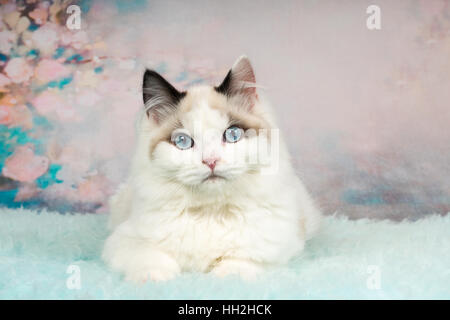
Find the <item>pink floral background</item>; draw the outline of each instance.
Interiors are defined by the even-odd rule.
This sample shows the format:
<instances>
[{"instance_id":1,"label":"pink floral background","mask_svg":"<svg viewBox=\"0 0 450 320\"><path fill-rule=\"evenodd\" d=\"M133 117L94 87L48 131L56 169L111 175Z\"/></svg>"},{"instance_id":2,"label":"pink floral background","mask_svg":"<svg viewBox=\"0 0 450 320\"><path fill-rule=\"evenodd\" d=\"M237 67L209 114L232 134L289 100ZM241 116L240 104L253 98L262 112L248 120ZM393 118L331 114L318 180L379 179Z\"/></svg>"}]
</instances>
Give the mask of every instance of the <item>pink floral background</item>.
<instances>
[{"instance_id":1,"label":"pink floral background","mask_svg":"<svg viewBox=\"0 0 450 320\"><path fill-rule=\"evenodd\" d=\"M252 59L258 83L263 86L278 112L281 128L285 133L299 174L327 214L338 213L354 218L416 219L427 214L446 214L450 209L450 2L445 0L365 1L291 1L273 2L251 1L103 1L0 1L0 206L46 208L60 211L107 212L106 200L126 174L133 146L136 114L142 107L140 87L144 67L155 68L181 90L197 83L218 83L238 56L244 53ZM71 30L66 27L67 6L74 3L81 7L81 30ZM376 3L381 9L381 30L368 30L366 7Z\"/></svg>"}]
</instances>

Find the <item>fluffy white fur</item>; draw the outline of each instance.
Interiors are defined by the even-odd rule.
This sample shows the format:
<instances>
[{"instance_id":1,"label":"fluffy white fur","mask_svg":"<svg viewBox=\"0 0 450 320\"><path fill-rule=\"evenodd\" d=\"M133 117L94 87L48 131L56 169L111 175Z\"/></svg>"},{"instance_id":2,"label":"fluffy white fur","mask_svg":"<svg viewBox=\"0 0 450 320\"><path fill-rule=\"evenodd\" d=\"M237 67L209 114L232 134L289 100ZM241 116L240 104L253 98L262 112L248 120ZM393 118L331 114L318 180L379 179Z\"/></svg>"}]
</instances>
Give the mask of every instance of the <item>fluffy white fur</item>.
<instances>
[{"instance_id":1,"label":"fluffy white fur","mask_svg":"<svg viewBox=\"0 0 450 320\"><path fill-rule=\"evenodd\" d=\"M212 272L218 276L238 274L245 278L251 279L266 268L285 263L304 248L304 242L317 230L321 214L292 168L287 150L280 135L279 148L279 163L277 172L264 173L264 164L248 164L250 145L257 137L247 136L236 143L224 143L216 135L205 135L205 131L222 132L230 126L230 119L218 105L231 109L238 108L243 101L217 93L211 86L200 86L189 89L185 98L181 103L186 109L178 115L183 128L194 138L195 146L189 150L180 150L168 141L160 141L151 152L150 146L160 133L162 124L152 121L151 117L143 117L139 125L137 146L128 179L110 200L111 215L109 224L112 232L105 244L103 258L112 268L125 274L126 279L137 282L152 280L169 280L184 271ZM254 101L250 112L267 122L271 128L277 128L268 105L260 95ZM242 57L233 68L235 76L233 80L248 82L246 78L239 79L243 68L252 73L248 58ZM214 172L224 178L205 180L212 171L201 160L211 156L219 158Z\"/></svg>"}]
</instances>

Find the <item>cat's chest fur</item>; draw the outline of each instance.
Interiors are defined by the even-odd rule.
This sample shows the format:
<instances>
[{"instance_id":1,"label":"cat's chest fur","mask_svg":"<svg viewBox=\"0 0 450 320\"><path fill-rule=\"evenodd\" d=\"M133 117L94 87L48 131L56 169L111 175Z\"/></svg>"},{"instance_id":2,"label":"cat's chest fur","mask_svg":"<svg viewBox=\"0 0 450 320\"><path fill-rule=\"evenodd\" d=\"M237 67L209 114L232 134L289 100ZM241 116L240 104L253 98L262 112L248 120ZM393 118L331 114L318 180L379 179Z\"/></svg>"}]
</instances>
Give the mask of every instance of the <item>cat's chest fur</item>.
<instances>
[{"instance_id":1,"label":"cat's chest fur","mask_svg":"<svg viewBox=\"0 0 450 320\"><path fill-rule=\"evenodd\" d=\"M303 243L300 233L299 221L295 219L287 219L282 217L284 208L276 207L268 201L262 201L258 203L251 201L236 204L228 203L190 207L179 205L157 212L150 212L146 215L142 215L137 225L140 230L139 233L143 233L160 247L173 256L184 270L188 271L197 270L206 271L212 267L217 261L226 257L247 257L250 253L257 259L266 260L269 255L273 260L281 259L279 247L293 248L292 243L298 243L296 249L301 250Z\"/></svg>"}]
</instances>

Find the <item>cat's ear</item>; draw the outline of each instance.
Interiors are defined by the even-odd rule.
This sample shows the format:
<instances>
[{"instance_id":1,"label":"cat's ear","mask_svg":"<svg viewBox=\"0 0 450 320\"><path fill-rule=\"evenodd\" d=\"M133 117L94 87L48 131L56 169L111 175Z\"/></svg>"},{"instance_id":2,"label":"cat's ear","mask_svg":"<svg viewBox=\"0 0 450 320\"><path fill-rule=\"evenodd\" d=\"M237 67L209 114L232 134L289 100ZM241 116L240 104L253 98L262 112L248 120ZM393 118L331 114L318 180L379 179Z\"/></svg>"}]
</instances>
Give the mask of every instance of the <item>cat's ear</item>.
<instances>
[{"instance_id":1,"label":"cat's ear","mask_svg":"<svg viewBox=\"0 0 450 320\"><path fill-rule=\"evenodd\" d=\"M143 93L143 99L146 112L149 118L153 119L156 123L160 123L163 119L175 111L181 99L185 96L186 92L180 92L175 88L159 74L152 70L147 69L144 74L143 79L143 85L142 89Z\"/></svg>"},{"instance_id":2,"label":"cat's ear","mask_svg":"<svg viewBox=\"0 0 450 320\"><path fill-rule=\"evenodd\" d=\"M246 98L255 99L257 98L256 91L256 82L254 72L249 59L245 56L241 56L235 63L226 76L222 83L214 89L218 92L228 96L233 96L238 94L246 96Z\"/></svg>"}]
</instances>

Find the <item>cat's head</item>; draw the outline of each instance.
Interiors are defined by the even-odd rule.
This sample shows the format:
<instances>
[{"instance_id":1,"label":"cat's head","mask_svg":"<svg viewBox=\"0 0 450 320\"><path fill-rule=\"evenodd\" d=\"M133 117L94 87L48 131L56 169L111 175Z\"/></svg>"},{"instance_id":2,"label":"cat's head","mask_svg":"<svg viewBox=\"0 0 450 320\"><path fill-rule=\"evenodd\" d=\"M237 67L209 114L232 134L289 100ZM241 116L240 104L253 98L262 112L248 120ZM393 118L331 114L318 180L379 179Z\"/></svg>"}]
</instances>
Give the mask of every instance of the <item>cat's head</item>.
<instances>
[{"instance_id":1,"label":"cat's head","mask_svg":"<svg viewBox=\"0 0 450 320\"><path fill-rule=\"evenodd\" d=\"M216 189L224 186L228 183L249 175L258 174L260 166L258 159L258 145L262 131L264 135L271 128L263 110L260 110L254 72L247 57L241 57L235 63L219 86L197 86L183 92L177 90L155 71L146 69L143 80L143 98L149 127L148 156L152 167L157 170L159 176L170 181L197 188Z\"/></svg>"}]
</instances>

